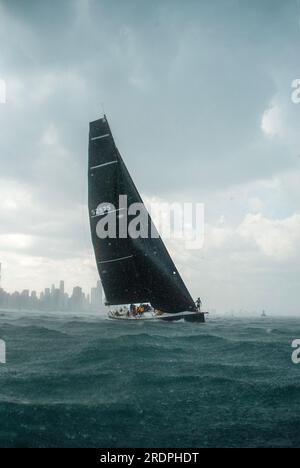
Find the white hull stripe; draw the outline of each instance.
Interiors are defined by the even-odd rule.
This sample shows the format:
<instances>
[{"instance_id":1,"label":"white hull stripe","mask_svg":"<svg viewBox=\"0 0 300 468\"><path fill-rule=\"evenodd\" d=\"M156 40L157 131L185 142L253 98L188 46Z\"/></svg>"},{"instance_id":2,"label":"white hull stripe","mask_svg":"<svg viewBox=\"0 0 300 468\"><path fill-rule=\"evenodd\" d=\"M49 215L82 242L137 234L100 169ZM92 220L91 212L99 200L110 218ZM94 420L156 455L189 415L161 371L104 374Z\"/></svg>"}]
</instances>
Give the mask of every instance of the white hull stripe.
<instances>
[{"instance_id":1,"label":"white hull stripe","mask_svg":"<svg viewBox=\"0 0 300 468\"><path fill-rule=\"evenodd\" d=\"M103 135L91 138L91 142L92 141L108 137L111 135L109 134L105 134Z\"/></svg>"},{"instance_id":2,"label":"white hull stripe","mask_svg":"<svg viewBox=\"0 0 300 468\"><path fill-rule=\"evenodd\" d=\"M99 168L109 165L118 163L118 161L116 160L114 161L112 161L105 163L95 166L91 167L90 170L98 169Z\"/></svg>"},{"instance_id":3,"label":"white hull stripe","mask_svg":"<svg viewBox=\"0 0 300 468\"><path fill-rule=\"evenodd\" d=\"M129 256L122 257L114 259L103 261L97 262L100 264L102 264L114 262L125 260L133 257L133 255L129 255Z\"/></svg>"}]
</instances>

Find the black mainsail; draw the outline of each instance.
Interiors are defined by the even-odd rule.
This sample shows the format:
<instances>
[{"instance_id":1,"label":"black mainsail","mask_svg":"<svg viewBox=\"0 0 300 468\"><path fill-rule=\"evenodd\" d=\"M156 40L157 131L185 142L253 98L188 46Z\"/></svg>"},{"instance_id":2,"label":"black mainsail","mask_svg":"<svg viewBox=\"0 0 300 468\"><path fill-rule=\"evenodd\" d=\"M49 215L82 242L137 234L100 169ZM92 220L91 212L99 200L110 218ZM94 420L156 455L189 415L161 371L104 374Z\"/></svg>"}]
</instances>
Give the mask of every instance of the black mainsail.
<instances>
[{"instance_id":1,"label":"black mainsail","mask_svg":"<svg viewBox=\"0 0 300 468\"><path fill-rule=\"evenodd\" d=\"M128 207L133 203L143 203L139 194L116 146L107 120L105 116L103 118L90 123L89 141L88 198L91 234L98 269L108 305L113 305L150 302L154 308L168 313L176 313L184 311L196 311L194 302L172 260L162 240L158 234L144 205L142 205L148 219L149 231L144 235L137 238L120 235L119 224L125 215L130 222L130 216L127 209L119 206L119 195L127 195ZM115 237L100 238L97 233L97 225L104 216L115 216L117 224ZM109 211L106 207L115 206L115 211ZM149 235L151 230L157 234L155 237Z\"/></svg>"}]
</instances>

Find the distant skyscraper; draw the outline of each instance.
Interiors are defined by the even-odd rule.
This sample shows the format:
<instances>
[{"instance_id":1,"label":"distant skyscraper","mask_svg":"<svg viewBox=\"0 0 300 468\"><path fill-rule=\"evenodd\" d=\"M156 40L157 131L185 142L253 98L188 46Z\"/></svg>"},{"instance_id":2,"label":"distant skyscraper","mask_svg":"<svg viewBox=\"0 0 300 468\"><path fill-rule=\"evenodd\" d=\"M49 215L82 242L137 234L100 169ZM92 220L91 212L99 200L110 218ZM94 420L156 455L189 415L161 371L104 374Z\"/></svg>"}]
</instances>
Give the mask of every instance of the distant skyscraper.
<instances>
[{"instance_id":1,"label":"distant skyscraper","mask_svg":"<svg viewBox=\"0 0 300 468\"><path fill-rule=\"evenodd\" d=\"M102 286L101 281L97 281L97 287L91 288L91 308L96 311L98 311L100 308L102 304Z\"/></svg>"},{"instance_id":2,"label":"distant skyscraper","mask_svg":"<svg viewBox=\"0 0 300 468\"><path fill-rule=\"evenodd\" d=\"M91 289L91 307L93 310L97 310L98 305L99 307L99 302L98 298L97 289L98 288L94 287L92 288Z\"/></svg>"},{"instance_id":3,"label":"distant skyscraper","mask_svg":"<svg viewBox=\"0 0 300 468\"><path fill-rule=\"evenodd\" d=\"M45 288L44 297L43 302L44 302L43 306L45 309L46 310L50 309L51 304L50 303L51 297L50 292L50 288Z\"/></svg>"},{"instance_id":4,"label":"distant skyscraper","mask_svg":"<svg viewBox=\"0 0 300 468\"><path fill-rule=\"evenodd\" d=\"M53 292L52 297L51 305L53 310L59 310L60 306L60 290L56 288L55 288Z\"/></svg>"},{"instance_id":5,"label":"distant skyscraper","mask_svg":"<svg viewBox=\"0 0 300 468\"><path fill-rule=\"evenodd\" d=\"M65 307L65 294L64 287L65 289L64 281L62 280L60 281L59 292L59 309L63 310Z\"/></svg>"},{"instance_id":6,"label":"distant skyscraper","mask_svg":"<svg viewBox=\"0 0 300 468\"><path fill-rule=\"evenodd\" d=\"M84 296L82 292L82 288L78 286L73 288L73 293L71 297L71 306L72 310L74 310L79 311L83 309L83 306Z\"/></svg>"},{"instance_id":7,"label":"distant skyscraper","mask_svg":"<svg viewBox=\"0 0 300 468\"><path fill-rule=\"evenodd\" d=\"M37 293L36 291L32 291L30 295L30 307L31 309L35 309L37 308L38 300Z\"/></svg>"},{"instance_id":8,"label":"distant skyscraper","mask_svg":"<svg viewBox=\"0 0 300 468\"><path fill-rule=\"evenodd\" d=\"M27 290L23 290L20 297L20 304L21 308L25 309L29 309L30 308L29 295L29 290L25 289Z\"/></svg>"}]
</instances>

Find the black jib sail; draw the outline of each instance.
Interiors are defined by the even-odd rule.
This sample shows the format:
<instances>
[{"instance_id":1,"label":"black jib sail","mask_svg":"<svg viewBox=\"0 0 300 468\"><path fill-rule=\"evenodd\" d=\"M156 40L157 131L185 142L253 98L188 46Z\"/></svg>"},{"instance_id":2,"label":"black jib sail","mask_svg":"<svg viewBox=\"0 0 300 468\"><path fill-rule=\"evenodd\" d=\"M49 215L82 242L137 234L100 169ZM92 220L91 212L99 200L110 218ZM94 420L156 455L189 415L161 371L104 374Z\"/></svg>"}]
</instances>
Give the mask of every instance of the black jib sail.
<instances>
[{"instance_id":1,"label":"black jib sail","mask_svg":"<svg viewBox=\"0 0 300 468\"><path fill-rule=\"evenodd\" d=\"M89 191L89 213L92 239L98 269L108 305L113 305L150 302L153 307L163 312L176 313L183 311L196 311L195 305L162 240L156 230L116 146L106 117L90 123L89 144L89 167L88 171ZM129 236L120 229L120 224L126 222L126 226L130 225L130 221L137 215L131 215L127 208L134 203L142 204L144 213L148 220L148 231L137 238ZM99 236L99 222L103 228L103 221L108 221L110 216L115 220L115 228L114 235L109 234L108 237ZM120 196L127 196L127 206L120 205Z\"/></svg>"}]
</instances>

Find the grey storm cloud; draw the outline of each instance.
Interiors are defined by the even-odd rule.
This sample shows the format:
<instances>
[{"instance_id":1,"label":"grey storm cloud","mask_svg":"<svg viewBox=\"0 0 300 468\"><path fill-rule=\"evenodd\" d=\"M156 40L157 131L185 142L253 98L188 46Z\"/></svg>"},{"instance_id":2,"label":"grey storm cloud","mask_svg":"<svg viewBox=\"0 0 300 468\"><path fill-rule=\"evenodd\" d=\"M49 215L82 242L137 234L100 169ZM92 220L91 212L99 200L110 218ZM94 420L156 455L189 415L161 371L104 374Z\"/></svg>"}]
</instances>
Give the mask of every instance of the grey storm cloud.
<instances>
[{"instance_id":1,"label":"grey storm cloud","mask_svg":"<svg viewBox=\"0 0 300 468\"><path fill-rule=\"evenodd\" d=\"M130 167L146 191L170 191L186 187L198 189L200 180L204 189L214 188L270 175L293 165L294 155L286 144L266 141L260 126L263 113L269 106L272 99L284 85L288 90L289 82L281 83L282 63L293 77L297 72L299 29L295 19L298 12L296 2L193 2L160 1L150 2L88 1L41 2L31 1L24 3L12 0L1 2L6 24L1 39L3 54L1 69L6 73L16 74L31 95L48 76L49 99L45 101L26 100L20 113L6 111L10 136L4 143L5 170L14 177L19 175L37 182L42 175L33 169L39 156L35 143L47 125L54 124L61 137L61 142L68 149L79 166L77 176L86 167L86 144L87 122L102 113L102 104L113 125L118 143ZM18 132L22 153L10 144L14 131ZM144 169L145 162L149 166L146 175ZM75 182L72 195L76 194Z\"/></svg>"}]
</instances>

